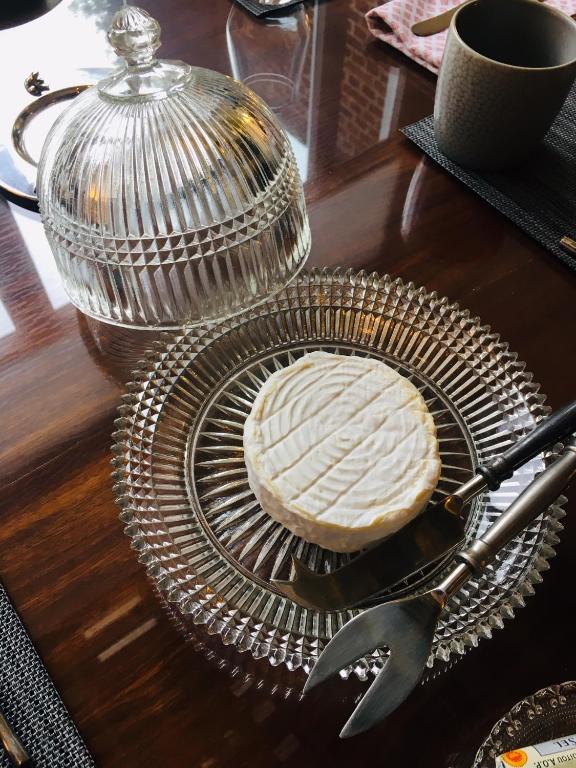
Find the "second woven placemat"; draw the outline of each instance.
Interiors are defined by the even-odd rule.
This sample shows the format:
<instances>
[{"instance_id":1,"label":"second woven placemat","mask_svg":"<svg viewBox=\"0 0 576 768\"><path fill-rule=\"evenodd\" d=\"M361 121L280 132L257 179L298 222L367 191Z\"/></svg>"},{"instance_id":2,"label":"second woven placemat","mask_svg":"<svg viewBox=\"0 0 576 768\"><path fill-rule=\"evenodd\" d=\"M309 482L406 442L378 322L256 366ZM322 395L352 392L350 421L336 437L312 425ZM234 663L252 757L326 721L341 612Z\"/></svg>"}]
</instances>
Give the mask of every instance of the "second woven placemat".
<instances>
[{"instance_id":1,"label":"second woven placemat","mask_svg":"<svg viewBox=\"0 0 576 768\"><path fill-rule=\"evenodd\" d=\"M576 90L575 86L538 151L519 168L504 172L477 172L466 170L450 160L440 152L435 140L432 115L405 128L401 131L429 156L550 251L572 269L576 270L576 256L570 254L561 243L562 237L567 236L576 240Z\"/></svg>"},{"instance_id":2,"label":"second woven placemat","mask_svg":"<svg viewBox=\"0 0 576 768\"><path fill-rule=\"evenodd\" d=\"M4 588L0 582L0 708L32 759L34 768L94 768L94 763L79 733L32 643L30 638ZM11 764L0 746L0 768L12 768Z\"/></svg>"}]
</instances>

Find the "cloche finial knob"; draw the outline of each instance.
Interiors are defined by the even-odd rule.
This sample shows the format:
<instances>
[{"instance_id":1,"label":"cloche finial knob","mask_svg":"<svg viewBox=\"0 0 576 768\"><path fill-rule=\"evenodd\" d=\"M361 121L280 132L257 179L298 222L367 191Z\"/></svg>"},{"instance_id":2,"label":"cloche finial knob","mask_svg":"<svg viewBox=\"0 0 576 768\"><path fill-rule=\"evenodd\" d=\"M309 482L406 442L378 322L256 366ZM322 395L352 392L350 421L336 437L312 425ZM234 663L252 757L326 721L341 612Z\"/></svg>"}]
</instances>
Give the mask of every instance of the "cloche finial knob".
<instances>
[{"instance_id":1,"label":"cloche finial knob","mask_svg":"<svg viewBox=\"0 0 576 768\"><path fill-rule=\"evenodd\" d=\"M160 25L147 11L135 6L125 6L116 13L108 32L108 39L118 56L123 57L127 62L129 66L148 65L155 61L154 55L160 44Z\"/></svg>"}]
</instances>

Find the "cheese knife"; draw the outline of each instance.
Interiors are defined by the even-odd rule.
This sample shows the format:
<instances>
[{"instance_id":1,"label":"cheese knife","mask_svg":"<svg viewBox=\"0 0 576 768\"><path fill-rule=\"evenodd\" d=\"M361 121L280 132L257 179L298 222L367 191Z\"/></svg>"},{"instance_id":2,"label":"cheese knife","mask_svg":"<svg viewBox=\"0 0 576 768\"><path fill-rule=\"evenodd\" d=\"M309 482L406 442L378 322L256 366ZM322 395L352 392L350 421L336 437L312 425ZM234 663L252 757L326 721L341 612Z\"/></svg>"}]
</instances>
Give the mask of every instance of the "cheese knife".
<instances>
[{"instance_id":1,"label":"cheese knife","mask_svg":"<svg viewBox=\"0 0 576 768\"><path fill-rule=\"evenodd\" d=\"M273 580L272 585L292 600L308 608L324 611L338 611L353 607L395 585L426 566L436 562L463 543L465 536L465 518L462 513L464 505L472 498L487 489L494 491L522 465L555 443L563 440L576 431L576 399L542 420L532 431L496 458L477 468L474 477L459 487L457 491L433 505L429 505L424 512L396 533L360 554L349 563L329 574L317 574L293 556L294 576L293 580Z\"/></svg>"},{"instance_id":2,"label":"cheese knife","mask_svg":"<svg viewBox=\"0 0 576 768\"><path fill-rule=\"evenodd\" d=\"M503 547L552 504L576 475L576 441L572 440L562 455L531 483L481 536L456 555L456 564L441 582L425 593L398 600L366 610L346 623L325 647L310 674L304 688L305 694L366 654L383 647L389 648L390 655L384 666L359 703L340 734L343 739L365 731L385 718L401 704L416 686L423 674L432 649L434 636L439 618L448 601L473 575L481 573Z\"/></svg>"}]
</instances>

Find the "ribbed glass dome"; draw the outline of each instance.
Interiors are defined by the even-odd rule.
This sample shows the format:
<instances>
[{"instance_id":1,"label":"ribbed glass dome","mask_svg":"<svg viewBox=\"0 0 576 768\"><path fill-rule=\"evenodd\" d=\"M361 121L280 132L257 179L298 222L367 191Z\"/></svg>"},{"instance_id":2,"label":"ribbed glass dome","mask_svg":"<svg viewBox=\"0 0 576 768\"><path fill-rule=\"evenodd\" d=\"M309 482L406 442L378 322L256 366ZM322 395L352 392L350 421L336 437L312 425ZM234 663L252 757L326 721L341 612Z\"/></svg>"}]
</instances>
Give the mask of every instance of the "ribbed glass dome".
<instances>
[{"instance_id":1,"label":"ribbed glass dome","mask_svg":"<svg viewBox=\"0 0 576 768\"><path fill-rule=\"evenodd\" d=\"M175 61L157 61L154 55L159 45L160 25L144 11L129 5L115 15L108 36L117 53L125 59L125 67L82 93L60 117L46 139L39 165L38 196L44 226L71 301L87 315L122 326L170 328L222 318L258 303L282 288L301 269L310 249L310 235L302 188L291 146L272 113L259 98L239 82L221 74Z\"/></svg>"}]
</instances>

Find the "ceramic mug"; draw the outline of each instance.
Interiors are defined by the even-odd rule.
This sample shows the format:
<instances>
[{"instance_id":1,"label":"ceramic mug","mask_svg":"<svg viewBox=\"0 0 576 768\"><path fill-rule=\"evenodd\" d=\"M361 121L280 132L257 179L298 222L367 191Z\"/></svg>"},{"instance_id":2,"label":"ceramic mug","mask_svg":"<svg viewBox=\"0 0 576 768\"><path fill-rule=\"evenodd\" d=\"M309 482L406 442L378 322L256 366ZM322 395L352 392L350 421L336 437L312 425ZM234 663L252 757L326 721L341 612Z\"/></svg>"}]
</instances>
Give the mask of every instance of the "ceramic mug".
<instances>
[{"instance_id":1,"label":"ceramic mug","mask_svg":"<svg viewBox=\"0 0 576 768\"><path fill-rule=\"evenodd\" d=\"M448 157L463 166L478 169L495 169L517 164L533 150L545 134L563 105L576 76L576 22L561 12L536 0L473 0L461 7L452 19L438 81L434 112L434 128L439 149Z\"/></svg>"}]
</instances>

